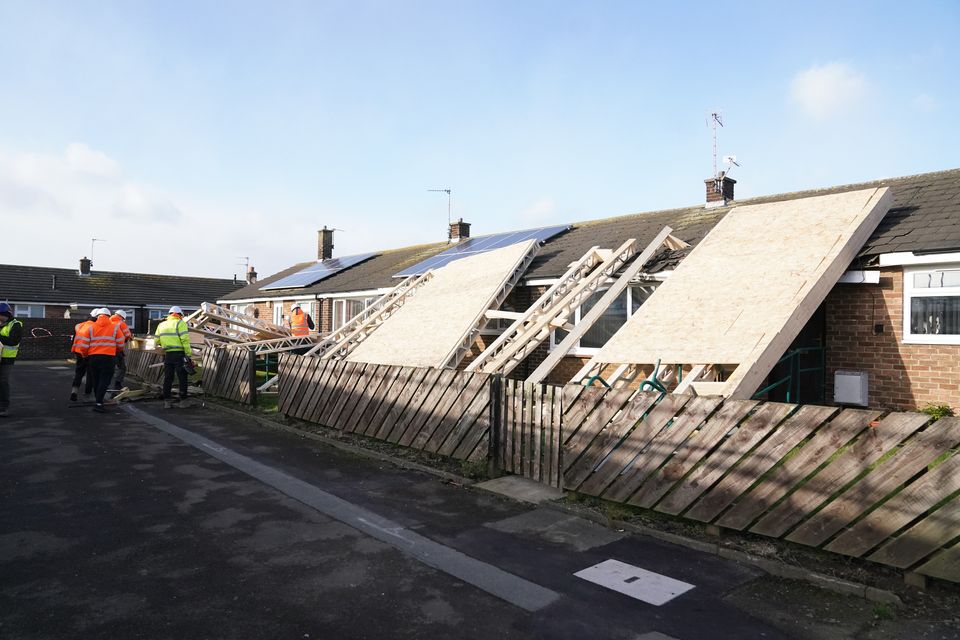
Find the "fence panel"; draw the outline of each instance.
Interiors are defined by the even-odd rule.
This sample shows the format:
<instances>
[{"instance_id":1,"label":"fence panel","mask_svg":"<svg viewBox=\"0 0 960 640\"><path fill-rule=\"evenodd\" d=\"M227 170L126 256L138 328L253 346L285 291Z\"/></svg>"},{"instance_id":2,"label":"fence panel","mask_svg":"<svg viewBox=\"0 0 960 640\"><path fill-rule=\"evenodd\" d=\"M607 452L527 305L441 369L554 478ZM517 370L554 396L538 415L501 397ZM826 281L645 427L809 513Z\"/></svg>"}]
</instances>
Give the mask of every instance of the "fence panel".
<instances>
[{"instance_id":1,"label":"fence panel","mask_svg":"<svg viewBox=\"0 0 960 640\"><path fill-rule=\"evenodd\" d=\"M252 375L252 362L253 354L246 350L216 345L208 345L204 352L202 360L204 394L223 398L242 403L253 404L255 400L255 380Z\"/></svg>"},{"instance_id":2,"label":"fence panel","mask_svg":"<svg viewBox=\"0 0 960 640\"><path fill-rule=\"evenodd\" d=\"M560 474L562 450L561 422L562 408L562 399L559 387L543 384L533 384L509 379L502 382L499 401L500 431L498 441L497 461L503 470L555 486L560 486Z\"/></svg>"}]
</instances>

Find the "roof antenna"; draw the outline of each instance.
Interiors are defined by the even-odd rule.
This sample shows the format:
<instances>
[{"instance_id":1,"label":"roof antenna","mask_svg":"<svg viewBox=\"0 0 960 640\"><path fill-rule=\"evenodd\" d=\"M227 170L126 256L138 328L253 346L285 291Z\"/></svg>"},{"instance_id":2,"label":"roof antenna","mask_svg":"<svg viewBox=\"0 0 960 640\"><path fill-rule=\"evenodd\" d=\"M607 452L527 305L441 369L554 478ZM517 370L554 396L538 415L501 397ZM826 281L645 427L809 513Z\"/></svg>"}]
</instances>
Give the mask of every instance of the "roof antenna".
<instances>
[{"instance_id":1,"label":"roof antenna","mask_svg":"<svg viewBox=\"0 0 960 640\"><path fill-rule=\"evenodd\" d=\"M90 259L91 266L93 265L93 261L94 245L97 242L106 242L106 240L104 239L91 238L91 242Z\"/></svg>"},{"instance_id":2,"label":"roof antenna","mask_svg":"<svg viewBox=\"0 0 960 640\"><path fill-rule=\"evenodd\" d=\"M707 125L710 126L712 130L712 144L713 176L715 178L719 178L717 162L717 150L718 146L717 141L717 126L723 127L722 114L719 110L710 112Z\"/></svg>"},{"instance_id":3,"label":"roof antenna","mask_svg":"<svg viewBox=\"0 0 960 640\"><path fill-rule=\"evenodd\" d=\"M427 192L437 192L446 193L448 196L448 230L451 223L451 201L452 199L450 187L445 189L428 189Z\"/></svg>"}]
</instances>

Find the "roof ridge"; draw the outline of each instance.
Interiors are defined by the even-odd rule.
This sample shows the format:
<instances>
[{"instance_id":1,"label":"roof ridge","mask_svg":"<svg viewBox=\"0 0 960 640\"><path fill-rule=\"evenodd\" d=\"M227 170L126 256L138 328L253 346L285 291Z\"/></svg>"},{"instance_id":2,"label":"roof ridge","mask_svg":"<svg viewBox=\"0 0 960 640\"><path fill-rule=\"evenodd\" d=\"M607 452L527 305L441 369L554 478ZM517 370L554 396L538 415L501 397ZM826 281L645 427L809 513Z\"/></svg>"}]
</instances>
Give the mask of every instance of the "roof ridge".
<instances>
[{"instance_id":1,"label":"roof ridge","mask_svg":"<svg viewBox=\"0 0 960 640\"><path fill-rule=\"evenodd\" d=\"M143 273L135 272L97 270L91 272L90 276L105 275L122 275L144 277L156 277L201 280L216 282L234 282L233 278L217 278L205 276L187 276L171 274ZM0 264L0 268L6 267L34 269L52 272L53 271L76 275L80 277L77 269L31 265L5 264Z\"/></svg>"}]
</instances>

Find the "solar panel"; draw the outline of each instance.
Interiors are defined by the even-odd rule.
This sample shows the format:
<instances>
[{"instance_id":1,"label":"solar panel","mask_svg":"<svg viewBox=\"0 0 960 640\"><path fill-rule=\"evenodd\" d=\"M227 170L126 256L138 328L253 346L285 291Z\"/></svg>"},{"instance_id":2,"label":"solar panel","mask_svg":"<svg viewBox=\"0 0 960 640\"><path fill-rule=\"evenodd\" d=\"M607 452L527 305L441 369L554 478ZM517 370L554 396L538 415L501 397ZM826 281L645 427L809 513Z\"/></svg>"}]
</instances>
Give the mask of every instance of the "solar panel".
<instances>
[{"instance_id":1,"label":"solar panel","mask_svg":"<svg viewBox=\"0 0 960 640\"><path fill-rule=\"evenodd\" d=\"M535 239L542 243L570 228L570 225L560 225L470 238L463 241L443 252L394 274L394 277L405 277L422 274L428 270L438 268L457 260L470 256L495 250L528 240Z\"/></svg>"},{"instance_id":2,"label":"solar panel","mask_svg":"<svg viewBox=\"0 0 960 640\"><path fill-rule=\"evenodd\" d=\"M378 255L375 252L351 256L347 256L320 261L297 272L274 282L261 286L260 290L269 290L308 287L329 277Z\"/></svg>"}]
</instances>

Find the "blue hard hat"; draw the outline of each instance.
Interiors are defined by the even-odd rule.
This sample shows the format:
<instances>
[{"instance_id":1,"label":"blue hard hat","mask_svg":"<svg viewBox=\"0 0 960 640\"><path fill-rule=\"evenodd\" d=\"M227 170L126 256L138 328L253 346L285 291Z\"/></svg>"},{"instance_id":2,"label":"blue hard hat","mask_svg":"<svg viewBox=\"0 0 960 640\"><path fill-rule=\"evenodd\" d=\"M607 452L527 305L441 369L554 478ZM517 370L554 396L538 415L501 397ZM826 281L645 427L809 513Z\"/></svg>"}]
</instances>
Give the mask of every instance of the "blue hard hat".
<instances>
[{"instance_id":1,"label":"blue hard hat","mask_svg":"<svg viewBox=\"0 0 960 640\"><path fill-rule=\"evenodd\" d=\"M8 303L4 302L0 302L0 314L4 314L8 315L12 317L14 315L12 308Z\"/></svg>"}]
</instances>

